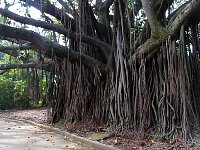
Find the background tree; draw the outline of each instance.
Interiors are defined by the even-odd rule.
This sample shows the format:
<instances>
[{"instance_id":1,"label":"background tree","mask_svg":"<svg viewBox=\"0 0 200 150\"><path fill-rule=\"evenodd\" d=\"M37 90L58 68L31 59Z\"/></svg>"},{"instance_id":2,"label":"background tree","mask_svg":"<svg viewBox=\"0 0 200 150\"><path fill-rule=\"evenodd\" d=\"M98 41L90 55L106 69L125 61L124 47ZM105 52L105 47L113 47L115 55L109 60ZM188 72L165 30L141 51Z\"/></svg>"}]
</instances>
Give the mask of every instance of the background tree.
<instances>
[{"instance_id":1,"label":"background tree","mask_svg":"<svg viewBox=\"0 0 200 150\"><path fill-rule=\"evenodd\" d=\"M56 1L50 0L19 0L19 2L11 2L5 1L4 8L0 8L0 13L2 16L2 22L0 25L0 30L1 40L5 40L10 41L11 46L1 46L0 50L14 57L21 59L23 63L19 64L2 65L0 69L4 70L18 67L23 68L36 68L48 71L50 74L47 79L47 103L51 109L49 113L52 122L56 122L63 118L70 122L75 122L92 120L97 123L103 123L110 126L118 128L119 130L132 129L139 130L144 135L150 129L157 130L161 133L163 137L178 135L187 140L192 130L199 126L199 108L200 104L199 99L199 22L200 17L199 12L200 0L194 0L183 1L171 0L99 0L93 1L85 0L67 1L61 0ZM29 57L19 57L19 50L28 50L31 49L38 53L36 61L29 59ZM20 3L26 11L24 16L11 12L12 8L15 3ZM34 19L29 10L32 6L41 12L41 19ZM37 32L30 28L29 25L42 28L44 32ZM18 28L15 22L22 23Z\"/></svg>"}]
</instances>

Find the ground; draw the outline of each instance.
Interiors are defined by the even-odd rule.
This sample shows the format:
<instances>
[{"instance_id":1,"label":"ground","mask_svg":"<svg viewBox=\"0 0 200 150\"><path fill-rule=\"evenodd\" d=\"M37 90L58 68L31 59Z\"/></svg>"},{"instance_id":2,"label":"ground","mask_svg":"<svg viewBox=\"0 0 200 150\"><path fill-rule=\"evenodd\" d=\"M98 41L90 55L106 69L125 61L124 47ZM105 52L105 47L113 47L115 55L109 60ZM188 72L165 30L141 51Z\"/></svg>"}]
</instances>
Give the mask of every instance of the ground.
<instances>
[{"instance_id":1,"label":"ground","mask_svg":"<svg viewBox=\"0 0 200 150\"><path fill-rule=\"evenodd\" d=\"M52 132L49 132L38 127L28 124L24 122L14 120L5 118L0 118L0 125L1 123L0 130L0 150L55 150L72 149L83 150L88 149L93 150L95 149L84 144L76 142L72 139L64 139L63 137Z\"/></svg>"},{"instance_id":2,"label":"ground","mask_svg":"<svg viewBox=\"0 0 200 150\"><path fill-rule=\"evenodd\" d=\"M130 136L119 135L121 134L115 134L102 127L98 126L94 124L88 123L72 125L67 125L66 123L64 126L62 122L51 126L58 128L62 128L62 129L75 134L86 137L92 140L101 142L107 144L109 144L122 149L125 150L133 149L138 150L157 150L166 149L170 150L174 149L178 149L182 150L187 149L196 150L200 149L200 145L199 142L194 141L186 144L182 141L180 139L170 140L163 142L153 139L145 140L140 138L137 134L132 133L128 133L126 134ZM14 111L4 111L0 113L0 117L6 117L18 119L23 119L32 121L40 124L44 124L48 125L47 120L47 111L46 107L41 109L24 110Z\"/></svg>"}]
</instances>

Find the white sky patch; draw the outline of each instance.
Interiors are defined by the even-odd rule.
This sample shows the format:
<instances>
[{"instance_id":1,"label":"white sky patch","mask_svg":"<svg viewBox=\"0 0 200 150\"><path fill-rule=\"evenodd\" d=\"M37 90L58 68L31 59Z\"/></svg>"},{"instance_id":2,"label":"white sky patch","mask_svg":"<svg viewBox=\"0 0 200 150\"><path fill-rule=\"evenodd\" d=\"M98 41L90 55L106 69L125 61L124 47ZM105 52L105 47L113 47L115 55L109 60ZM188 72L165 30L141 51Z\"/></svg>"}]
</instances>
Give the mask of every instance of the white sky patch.
<instances>
[{"instance_id":1,"label":"white sky patch","mask_svg":"<svg viewBox=\"0 0 200 150\"><path fill-rule=\"evenodd\" d=\"M15 2L10 8L9 6L9 10L12 11L12 12L17 14L23 16L27 13L29 13L31 17L31 18L36 19L41 19L40 15L41 15L40 11L36 9L33 7L22 7L21 3L17 0L15 0ZM14 0L7 0L7 2L12 4L14 1Z\"/></svg>"},{"instance_id":2,"label":"white sky patch","mask_svg":"<svg viewBox=\"0 0 200 150\"><path fill-rule=\"evenodd\" d=\"M40 11L36 9L33 7L23 7L21 3L17 0L13 1L15 0L7 0L7 4L8 3L12 5L8 8L8 10L21 16L30 17L37 20L41 20L41 15ZM17 27L21 27L23 26L22 24L12 20L11 22L11 26ZM27 29L35 31L39 30L37 29L39 28L30 25L26 25ZM1 5L4 9L5 7L5 6L4 2L0 2L3 4Z\"/></svg>"},{"instance_id":3,"label":"white sky patch","mask_svg":"<svg viewBox=\"0 0 200 150\"><path fill-rule=\"evenodd\" d=\"M8 10L21 16L30 17L33 19L39 20L43 20L44 22L44 18L41 17L42 13L40 11L33 7L29 6L23 6L20 2L19 0L7 0L7 4L8 3L12 5L8 8ZM11 22L10 26L16 27L19 28L23 28L34 31L44 36L48 37L50 34L51 33L47 31L49 30L42 29L44 28L37 27L30 25L24 25L18 22L11 20ZM5 8L5 4L4 4L3 0L0 0L0 7ZM57 37L58 37L59 41L60 44L64 45L64 44L60 37L59 39L59 34L56 33ZM54 0L54 4L59 7L61 7L61 4L60 6L57 4L59 3ZM47 14L44 15L46 15L52 19L54 17L52 17Z\"/></svg>"}]
</instances>

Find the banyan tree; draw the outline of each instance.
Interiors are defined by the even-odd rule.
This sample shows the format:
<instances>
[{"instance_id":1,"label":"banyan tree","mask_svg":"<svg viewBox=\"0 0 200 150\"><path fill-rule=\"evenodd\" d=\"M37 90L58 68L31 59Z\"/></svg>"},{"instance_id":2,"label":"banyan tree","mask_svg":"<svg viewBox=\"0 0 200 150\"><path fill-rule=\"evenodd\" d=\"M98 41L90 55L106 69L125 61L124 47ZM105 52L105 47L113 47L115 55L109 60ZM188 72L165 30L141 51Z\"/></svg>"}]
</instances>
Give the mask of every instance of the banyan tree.
<instances>
[{"instance_id":1,"label":"banyan tree","mask_svg":"<svg viewBox=\"0 0 200 150\"><path fill-rule=\"evenodd\" d=\"M21 60L22 64L5 64L0 66L1 71L16 68L32 68L32 71L37 70L44 70L47 75L47 93L46 102L49 107L49 118L51 122L57 122L61 119L71 122L86 122L91 121L100 124L119 129L121 131L128 129L136 130L144 134L152 130L157 130L162 136L171 136L178 135L184 138L189 138L191 132L199 127L200 119L200 66L199 55L200 51L199 47L200 29L199 23L200 17L200 0L104 0L22 0L14 1L10 0L1 3L0 10L1 17L0 32L0 39L9 41L11 45L7 46L1 45L0 50L2 53L6 53ZM21 54L30 52L28 50L35 51L37 58L35 62ZM13 9L16 3L21 4L21 9L26 10L26 13L14 13ZM35 19L33 15L39 15L42 19ZM33 8L37 9L36 14L30 12ZM38 27L39 31L33 30L33 27ZM34 80L37 80L37 74L34 74ZM49 34L44 34L41 30Z\"/></svg>"}]
</instances>

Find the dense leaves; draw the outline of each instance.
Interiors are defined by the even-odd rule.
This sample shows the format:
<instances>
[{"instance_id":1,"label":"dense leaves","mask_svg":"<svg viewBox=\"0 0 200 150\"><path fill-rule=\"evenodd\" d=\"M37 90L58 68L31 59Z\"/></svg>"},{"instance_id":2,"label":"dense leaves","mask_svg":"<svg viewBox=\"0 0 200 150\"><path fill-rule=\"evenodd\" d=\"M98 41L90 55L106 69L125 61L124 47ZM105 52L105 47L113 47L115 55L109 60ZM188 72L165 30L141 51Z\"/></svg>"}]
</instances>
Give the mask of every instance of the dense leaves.
<instances>
[{"instance_id":1,"label":"dense leaves","mask_svg":"<svg viewBox=\"0 0 200 150\"><path fill-rule=\"evenodd\" d=\"M29 94L27 90L26 85L27 85L25 81L21 80L16 80L15 77L11 77L16 75L12 74L15 72L10 72L12 73L7 73L3 76L5 77L0 77L0 109L2 110L18 108L27 108L30 106L29 103L30 99Z\"/></svg>"}]
</instances>

